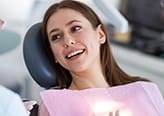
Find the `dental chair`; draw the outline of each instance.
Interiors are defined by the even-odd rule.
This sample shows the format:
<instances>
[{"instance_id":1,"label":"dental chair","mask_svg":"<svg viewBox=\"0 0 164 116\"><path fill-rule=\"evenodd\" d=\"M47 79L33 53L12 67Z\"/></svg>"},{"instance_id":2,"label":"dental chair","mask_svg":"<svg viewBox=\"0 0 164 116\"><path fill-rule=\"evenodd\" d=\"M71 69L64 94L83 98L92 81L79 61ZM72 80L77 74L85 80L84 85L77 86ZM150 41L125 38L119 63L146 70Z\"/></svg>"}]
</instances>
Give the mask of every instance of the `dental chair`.
<instances>
[{"instance_id":1,"label":"dental chair","mask_svg":"<svg viewBox=\"0 0 164 116\"><path fill-rule=\"evenodd\" d=\"M53 66L50 61L47 55L42 42L41 25L41 23L37 23L32 26L31 27L27 32L25 36L23 46L23 50L24 60L29 72L34 80L42 87L46 88L46 89L57 86L58 84L56 79L56 75L53 69Z\"/></svg>"},{"instance_id":2,"label":"dental chair","mask_svg":"<svg viewBox=\"0 0 164 116\"><path fill-rule=\"evenodd\" d=\"M58 82L57 81L55 72L51 63L47 55L42 42L41 25L41 23L36 23L30 27L25 35L23 46L23 52L24 60L28 70L31 75L31 76L37 83L39 85L44 88L48 89L49 88L58 86ZM32 110L30 116L37 116L38 110L38 105L36 104Z\"/></svg>"}]
</instances>

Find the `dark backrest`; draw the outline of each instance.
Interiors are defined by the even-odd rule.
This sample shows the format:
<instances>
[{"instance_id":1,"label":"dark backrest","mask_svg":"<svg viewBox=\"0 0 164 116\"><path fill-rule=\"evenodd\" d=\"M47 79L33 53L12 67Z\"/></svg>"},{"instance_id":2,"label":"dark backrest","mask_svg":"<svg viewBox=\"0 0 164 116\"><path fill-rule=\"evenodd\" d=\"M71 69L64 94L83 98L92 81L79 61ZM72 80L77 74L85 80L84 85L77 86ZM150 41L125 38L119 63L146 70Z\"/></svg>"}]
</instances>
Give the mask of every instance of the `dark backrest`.
<instances>
[{"instance_id":1,"label":"dark backrest","mask_svg":"<svg viewBox=\"0 0 164 116\"><path fill-rule=\"evenodd\" d=\"M52 65L47 55L42 42L41 25L41 23L38 23L31 26L25 35L23 46L23 50L24 60L27 67L33 79L42 87L47 88L54 87L58 85L56 78L56 75Z\"/></svg>"},{"instance_id":2,"label":"dark backrest","mask_svg":"<svg viewBox=\"0 0 164 116\"><path fill-rule=\"evenodd\" d=\"M127 0L126 9L125 13L124 13L128 20L134 24L135 24L149 28L160 31L162 31L163 33L164 29L164 10L161 6L160 1L162 0Z\"/></svg>"}]
</instances>

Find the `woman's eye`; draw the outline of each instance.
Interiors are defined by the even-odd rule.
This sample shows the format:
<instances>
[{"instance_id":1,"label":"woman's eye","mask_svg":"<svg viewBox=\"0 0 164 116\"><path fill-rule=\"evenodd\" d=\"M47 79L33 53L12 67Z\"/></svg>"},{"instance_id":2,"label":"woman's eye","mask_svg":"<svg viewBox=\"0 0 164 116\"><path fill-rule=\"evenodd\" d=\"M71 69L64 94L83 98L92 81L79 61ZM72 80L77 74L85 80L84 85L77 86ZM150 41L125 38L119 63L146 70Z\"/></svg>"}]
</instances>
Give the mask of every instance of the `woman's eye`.
<instances>
[{"instance_id":1,"label":"woman's eye","mask_svg":"<svg viewBox=\"0 0 164 116\"><path fill-rule=\"evenodd\" d=\"M81 26L73 26L71 29L72 32L75 32L80 30L81 28Z\"/></svg>"},{"instance_id":2,"label":"woman's eye","mask_svg":"<svg viewBox=\"0 0 164 116\"><path fill-rule=\"evenodd\" d=\"M62 36L60 34L56 34L54 35L53 35L51 40L54 41L61 38Z\"/></svg>"}]
</instances>

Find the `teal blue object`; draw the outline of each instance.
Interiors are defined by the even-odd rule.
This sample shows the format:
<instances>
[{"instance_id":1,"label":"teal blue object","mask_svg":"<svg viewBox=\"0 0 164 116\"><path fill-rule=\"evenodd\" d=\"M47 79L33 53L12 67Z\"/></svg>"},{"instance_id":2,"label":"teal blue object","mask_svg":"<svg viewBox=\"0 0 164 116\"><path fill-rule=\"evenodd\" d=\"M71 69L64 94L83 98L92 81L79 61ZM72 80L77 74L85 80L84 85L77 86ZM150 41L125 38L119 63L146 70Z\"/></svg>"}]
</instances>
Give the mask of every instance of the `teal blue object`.
<instances>
[{"instance_id":1,"label":"teal blue object","mask_svg":"<svg viewBox=\"0 0 164 116\"><path fill-rule=\"evenodd\" d=\"M161 54L160 57L163 58L164 58L164 54Z\"/></svg>"},{"instance_id":2,"label":"teal blue object","mask_svg":"<svg viewBox=\"0 0 164 116\"><path fill-rule=\"evenodd\" d=\"M13 31L7 30L0 30L0 55L8 52L14 49L20 44L21 40L21 38L19 34Z\"/></svg>"}]
</instances>

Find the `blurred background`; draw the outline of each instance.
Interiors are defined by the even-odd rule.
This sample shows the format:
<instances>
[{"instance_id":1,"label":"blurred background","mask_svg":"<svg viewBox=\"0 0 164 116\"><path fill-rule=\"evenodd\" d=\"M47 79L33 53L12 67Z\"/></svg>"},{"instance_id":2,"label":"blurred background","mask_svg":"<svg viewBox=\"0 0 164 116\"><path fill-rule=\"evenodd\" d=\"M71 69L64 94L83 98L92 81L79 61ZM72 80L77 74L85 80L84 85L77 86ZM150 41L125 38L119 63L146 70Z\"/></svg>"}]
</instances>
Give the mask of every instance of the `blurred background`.
<instances>
[{"instance_id":1,"label":"blurred background","mask_svg":"<svg viewBox=\"0 0 164 116\"><path fill-rule=\"evenodd\" d=\"M94 9L102 19L107 28L108 32L111 36L111 41L113 53L121 68L131 75L137 75L148 78L157 84L162 94L164 95L164 30L164 6L163 1L157 0L80 0L86 3ZM37 84L32 78L27 69L24 62L22 49L23 41L25 34L31 25L41 21L44 13L47 8L52 4L61 0L0 0L0 18L5 21L4 27L0 31L0 84L1 84L14 91L21 95L22 98L32 99L39 100L39 92L44 89Z\"/></svg>"}]
</instances>

